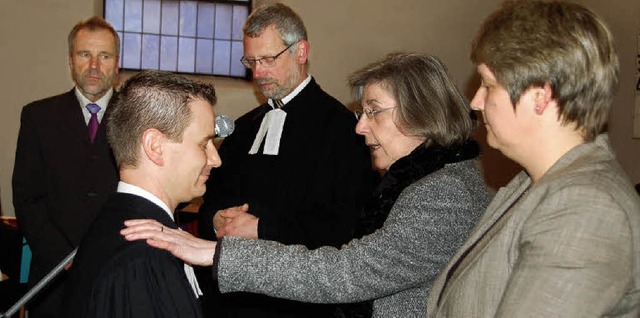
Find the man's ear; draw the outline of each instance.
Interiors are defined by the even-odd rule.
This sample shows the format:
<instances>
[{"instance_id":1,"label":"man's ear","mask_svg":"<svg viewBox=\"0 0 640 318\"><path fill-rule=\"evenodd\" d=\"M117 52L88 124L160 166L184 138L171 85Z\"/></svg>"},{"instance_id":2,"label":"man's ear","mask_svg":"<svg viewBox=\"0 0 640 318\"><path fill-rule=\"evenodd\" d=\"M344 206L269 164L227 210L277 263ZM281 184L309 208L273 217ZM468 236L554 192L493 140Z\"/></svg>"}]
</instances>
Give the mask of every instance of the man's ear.
<instances>
[{"instance_id":1,"label":"man's ear","mask_svg":"<svg viewBox=\"0 0 640 318\"><path fill-rule=\"evenodd\" d=\"M541 87L536 87L535 90L534 102L535 104L535 110L536 114L540 115L544 113L548 106L552 104L553 98L553 92L549 82L545 82L545 84Z\"/></svg>"},{"instance_id":2,"label":"man's ear","mask_svg":"<svg viewBox=\"0 0 640 318\"><path fill-rule=\"evenodd\" d=\"M141 143L142 150L143 150L146 157L151 161L157 165L160 166L164 165L164 160L163 156L164 148L167 139L165 134L154 128L150 128L143 132Z\"/></svg>"},{"instance_id":3,"label":"man's ear","mask_svg":"<svg viewBox=\"0 0 640 318\"><path fill-rule=\"evenodd\" d=\"M296 45L296 50L295 54L296 59L299 64L306 64L308 59L309 51L309 43L305 40L300 40Z\"/></svg>"}]
</instances>

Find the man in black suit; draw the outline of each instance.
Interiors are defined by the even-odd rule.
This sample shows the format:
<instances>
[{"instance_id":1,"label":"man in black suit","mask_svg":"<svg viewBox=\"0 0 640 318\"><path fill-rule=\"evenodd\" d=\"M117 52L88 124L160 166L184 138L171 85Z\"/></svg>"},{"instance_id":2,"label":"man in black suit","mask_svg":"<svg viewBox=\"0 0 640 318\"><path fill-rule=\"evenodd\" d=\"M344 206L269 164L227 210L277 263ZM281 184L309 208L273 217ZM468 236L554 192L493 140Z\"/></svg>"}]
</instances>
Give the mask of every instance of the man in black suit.
<instances>
[{"instance_id":1,"label":"man in black suit","mask_svg":"<svg viewBox=\"0 0 640 318\"><path fill-rule=\"evenodd\" d=\"M128 242L119 234L127 219L153 219L162 224L157 230L162 231L166 228L178 229L172 214L179 203L188 201L203 194L211 169L222 164L213 142L215 92L212 86L201 84L167 72L144 71L126 81L116 98L110 111L107 132L119 169L120 179L116 193L111 195L85 237L74 260L65 294L65 317L201 317L200 306L197 301L200 291L192 268L166 252L147 245L144 241Z\"/></svg>"},{"instance_id":2,"label":"man in black suit","mask_svg":"<svg viewBox=\"0 0 640 318\"><path fill-rule=\"evenodd\" d=\"M115 190L118 179L115 163L105 135L105 125L101 122L114 91L113 87L118 75L119 38L112 26L98 16L74 25L68 37L69 53L68 61L75 87L66 93L34 102L24 107L22 111L13 175L13 202L19 225L33 253L29 278L30 285L35 284L61 260L78 245L109 194ZM36 297L29 308L29 317L60 317L62 293L65 278L64 274Z\"/></svg>"},{"instance_id":3,"label":"man in black suit","mask_svg":"<svg viewBox=\"0 0 640 318\"><path fill-rule=\"evenodd\" d=\"M241 62L252 71L254 83L269 100L236 120L234 133L225 139L220 148L220 154L225 165L214 171L199 212L199 235L210 239L227 235L266 239L288 244L302 244L311 249L327 245L338 247L350 240L364 199L369 195L374 184L369 151L362 137L355 133L356 118L344 105L324 91L307 71L309 52L306 29L300 17L289 7L279 3L257 8L248 18L243 27L244 55ZM336 310L335 306L310 304L277 299L255 294L216 295L215 286L210 294L214 300L205 300L205 314L227 317L332 317Z\"/></svg>"}]
</instances>

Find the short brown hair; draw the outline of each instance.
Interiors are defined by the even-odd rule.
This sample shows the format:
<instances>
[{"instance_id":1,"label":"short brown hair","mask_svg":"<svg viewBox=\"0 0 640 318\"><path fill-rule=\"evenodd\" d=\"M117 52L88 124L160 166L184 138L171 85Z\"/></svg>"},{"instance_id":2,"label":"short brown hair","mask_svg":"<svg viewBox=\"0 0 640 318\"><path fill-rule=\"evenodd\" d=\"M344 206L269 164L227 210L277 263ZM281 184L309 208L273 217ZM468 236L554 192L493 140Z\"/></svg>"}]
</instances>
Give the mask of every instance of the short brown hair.
<instances>
[{"instance_id":1,"label":"short brown hair","mask_svg":"<svg viewBox=\"0 0 640 318\"><path fill-rule=\"evenodd\" d=\"M159 71L143 71L127 80L110 104L107 113L107 136L117 163L119 167L136 167L138 159L138 150L143 133L148 129L154 128L167 135L169 139L178 142L182 141L184 131L191 121L191 115L190 102L196 99L207 101L212 107L216 102L215 89L210 84L199 83L169 72Z\"/></svg>"},{"instance_id":2,"label":"short brown hair","mask_svg":"<svg viewBox=\"0 0 640 318\"><path fill-rule=\"evenodd\" d=\"M585 140L590 141L605 130L609 113L618 84L619 62L613 45L613 37L604 22L590 10L580 5L562 1L506 1L502 7L487 18L473 41L471 52L471 60L476 64L485 64L494 74L498 82L506 88L514 105L529 87L541 87L548 82L552 88L554 100L558 101L560 118L564 124L575 123L584 133Z\"/></svg>"},{"instance_id":3,"label":"short brown hair","mask_svg":"<svg viewBox=\"0 0 640 318\"><path fill-rule=\"evenodd\" d=\"M95 16L80 22L76 24L70 32L68 36L68 54L71 55L73 50L74 41L78 32L85 29L91 31L102 30L106 30L110 32L113 36L115 41L116 47L116 55L119 56L120 50L120 40L118 35L113 26L106 21L102 17Z\"/></svg>"},{"instance_id":4,"label":"short brown hair","mask_svg":"<svg viewBox=\"0 0 640 318\"><path fill-rule=\"evenodd\" d=\"M448 73L446 66L437 58L429 55L410 53L392 53L385 58L375 62L352 74L348 80L356 99L361 100L365 86L369 84L380 84L396 102L398 118L396 124L402 132L408 135L425 137L428 142L434 142L442 146L448 146L462 143L471 137L475 126L470 115L470 109L466 100L459 91Z\"/></svg>"}]
</instances>

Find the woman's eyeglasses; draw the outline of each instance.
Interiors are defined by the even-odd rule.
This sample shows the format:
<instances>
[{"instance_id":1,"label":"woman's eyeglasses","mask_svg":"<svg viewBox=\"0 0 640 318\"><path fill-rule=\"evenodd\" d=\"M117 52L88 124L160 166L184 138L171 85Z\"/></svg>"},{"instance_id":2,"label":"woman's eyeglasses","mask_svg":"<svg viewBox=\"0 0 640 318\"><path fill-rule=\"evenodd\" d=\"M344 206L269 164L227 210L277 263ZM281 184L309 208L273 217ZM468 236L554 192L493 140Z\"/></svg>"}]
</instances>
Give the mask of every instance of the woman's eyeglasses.
<instances>
[{"instance_id":1,"label":"woman's eyeglasses","mask_svg":"<svg viewBox=\"0 0 640 318\"><path fill-rule=\"evenodd\" d=\"M358 110L354 111L354 114L357 120L361 120L360 119L364 113L368 119L373 119L375 116L377 114L384 111L396 108L396 106L392 107L374 109L366 109Z\"/></svg>"}]
</instances>

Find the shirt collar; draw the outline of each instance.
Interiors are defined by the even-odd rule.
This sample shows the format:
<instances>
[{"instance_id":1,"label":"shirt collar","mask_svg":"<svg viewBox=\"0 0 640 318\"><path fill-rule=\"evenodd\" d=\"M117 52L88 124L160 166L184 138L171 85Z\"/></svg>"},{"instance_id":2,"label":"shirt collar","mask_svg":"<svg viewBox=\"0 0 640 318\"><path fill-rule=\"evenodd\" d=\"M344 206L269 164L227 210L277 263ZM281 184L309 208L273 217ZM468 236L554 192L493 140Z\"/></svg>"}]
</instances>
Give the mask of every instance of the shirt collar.
<instances>
[{"instance_id":1,"label":"shirt collar","mask_svg":"<svg viewBox=\"0 0 640 318\"><path fill-rule=\"evenodd\" d=\"M144 189L134 185L132 185L122 181L119 181L117 188L117 193L125 193L139 196L144 198L152 202L162 208L171 218L173 221L173 215L166 204L161 200L153 194Z\"/></svg>"},{"instance_id":2,"label":"shirt collar","mask_svg":"<svg viewBox=\"0 0 640 318\"><path fill-rule=\"evenodd\" d=\"M291 100L295 97L308 85L311 80L312 76L308 74L305 80L304 80L289 94L283 98L281 100L284 105L285 105ZM269 98L268 103L271 107L275 109L276 107L274 102L271 98L270 100Z\"/></svg>"},{"instance_id":3,"label":"shirt collar","mask_svg":"<svg viewBox=\"0 0 640 318\"><path fill-rule=\"evenodd\" d=\"M101 107L100 112L104 112L113 94L113 88L110 88L105 95L95 102L91 102L86 96L84 96L76 86L74 90L79 103L83 108L88 104L92 104L90 103L96 104Z\"/></svg>"}]
</instances>

